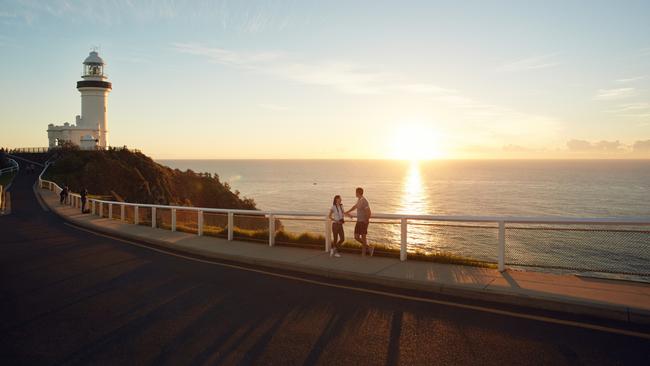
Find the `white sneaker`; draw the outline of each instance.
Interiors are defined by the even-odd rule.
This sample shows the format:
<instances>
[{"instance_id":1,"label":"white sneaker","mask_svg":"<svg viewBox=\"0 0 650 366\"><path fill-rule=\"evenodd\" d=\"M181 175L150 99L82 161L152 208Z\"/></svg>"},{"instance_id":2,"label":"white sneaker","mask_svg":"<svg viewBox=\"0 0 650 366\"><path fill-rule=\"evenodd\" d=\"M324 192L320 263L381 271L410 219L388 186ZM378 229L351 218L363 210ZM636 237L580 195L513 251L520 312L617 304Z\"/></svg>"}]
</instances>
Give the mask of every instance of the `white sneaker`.
<instances>
[{"instance_id":1,"label":"white sneaker","mask_svg":"<svg viewBox=\"0 0 650 366\"><path fill-rule=\"evenodd\" d=\"M340 258L342 256L337 252L335 252L334 255L334 257Z\"/></svg>"},{"instance_id":2,"label":"white sneaker","mask_svg":"<svg viewBox=\"0 0 650 366\"><path fill-rule=\"evenodd\" d=\"M334 255L334 249L331 249L330 252L330 257L333 257Z\"/></svg>"},{"instance_id":3,"label":"white sneaker","mask_svg":"<svg viewBox=\"0 0 650 366\"><path fill-rule=\"evenodd\" d=\"M371 256L372 257L374 253L374 248L375 250L374 246L370 246L368 252L369 250L369 256Z\"/></svg>"}]
</instances>

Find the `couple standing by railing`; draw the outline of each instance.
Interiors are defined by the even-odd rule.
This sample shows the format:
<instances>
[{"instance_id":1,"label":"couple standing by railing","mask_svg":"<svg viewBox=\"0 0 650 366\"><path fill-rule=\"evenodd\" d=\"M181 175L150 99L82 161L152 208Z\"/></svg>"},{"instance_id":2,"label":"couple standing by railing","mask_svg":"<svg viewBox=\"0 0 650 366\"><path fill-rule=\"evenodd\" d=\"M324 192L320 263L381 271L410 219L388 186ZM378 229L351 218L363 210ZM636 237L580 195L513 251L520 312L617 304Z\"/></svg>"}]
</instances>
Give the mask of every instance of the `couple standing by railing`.
<instances>
[{"instance_id":1,"label":"couple standing by railing","mask_svg":"<svg viewBox=\"0 0 650 366\"><path fill-rule=\"evenodd\" d=\"M345 240L345 236L343 226L345 222L345 216L352 217L351 212L356 210L356 214L357 218L354 231L354 238L362 245L362 256L365 257L367 252L372 257L374 253L374 246L369 246L367 240L368 227L371 214L371 210L367 199L363 196L364 192L363 188L359 187L354 191L357 198L357 203L347 211L344 211L341 196L339 195L334 196L333 203L329 213L328 217L332 222L332 235L333 233L332 247L330 251L330 256L341 257L339 250Z\"/></svg>"}]
</instances>

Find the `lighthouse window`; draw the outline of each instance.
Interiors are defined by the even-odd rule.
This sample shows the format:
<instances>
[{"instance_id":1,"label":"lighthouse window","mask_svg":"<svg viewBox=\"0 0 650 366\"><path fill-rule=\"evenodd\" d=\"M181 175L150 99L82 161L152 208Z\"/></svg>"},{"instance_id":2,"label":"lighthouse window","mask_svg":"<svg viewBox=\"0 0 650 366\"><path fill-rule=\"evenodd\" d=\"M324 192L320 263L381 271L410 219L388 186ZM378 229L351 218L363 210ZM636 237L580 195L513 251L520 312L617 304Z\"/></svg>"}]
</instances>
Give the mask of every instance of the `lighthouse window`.
<instances>
[{"instance_id":1,"label":"lighthouse window","mask_svg":"<svg viewBox=\"0 0 650 366\"><path fill-rule=\"evenodd\" d=\"M87 65L86 68L86 75L97 76L102 75L102 67L99 65Z\"/></svg>"}]
</instances>

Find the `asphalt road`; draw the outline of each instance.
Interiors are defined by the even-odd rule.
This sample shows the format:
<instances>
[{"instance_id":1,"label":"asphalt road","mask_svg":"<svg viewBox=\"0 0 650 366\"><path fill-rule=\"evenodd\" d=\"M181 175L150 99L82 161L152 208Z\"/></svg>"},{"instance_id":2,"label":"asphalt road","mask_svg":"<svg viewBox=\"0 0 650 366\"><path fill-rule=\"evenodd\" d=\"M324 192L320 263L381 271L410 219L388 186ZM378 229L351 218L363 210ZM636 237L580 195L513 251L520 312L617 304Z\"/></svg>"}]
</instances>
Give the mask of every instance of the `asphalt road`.
<instances>
[{"instance_id":1,"label":"asphalt road","mask_svg":"<svg viewBox=\"0 0 650 366\"><path fill-rule=\"evenodd\" d=\"M313 284L179 258L65 226L60 218L40 208L31 187L37 176L20 173L12 189L13 213L0 219L0 359L3 365L20 364L103 364L114 365L145 364L166 365L232 364L429 365L596 365L605 364L650 365L650 341L642 338L396 298Z\"/></svg>"}]
</instances>

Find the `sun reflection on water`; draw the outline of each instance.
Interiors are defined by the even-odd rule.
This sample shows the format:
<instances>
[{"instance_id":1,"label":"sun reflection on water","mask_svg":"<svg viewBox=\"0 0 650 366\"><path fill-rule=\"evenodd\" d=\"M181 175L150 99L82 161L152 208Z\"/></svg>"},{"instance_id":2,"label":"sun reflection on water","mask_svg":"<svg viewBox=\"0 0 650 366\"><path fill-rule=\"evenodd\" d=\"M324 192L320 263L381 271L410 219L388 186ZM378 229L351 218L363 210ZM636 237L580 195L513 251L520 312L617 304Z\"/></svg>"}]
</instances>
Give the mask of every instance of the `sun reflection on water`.
<instances>
[{"instance_id":1,"label":"sun reflection on water","mask_svg":"<svg viewBox=\"0 0 650 366\"><path fill-rule=\"evenodd\" d=\"M411 214L430 214L430 207L422 179L420 162L412 161L409 166L403 181L400 209L400 213ZM430 228L426 226L414 225L414 221L410 221L408 228L408 233L409 251L413 251L416 246L431 246L431 237ZM400 230L398 226L393 233L394 240L399 244Z\"/></svg>"},{"instance_id":2,"label":"sun reflection on water","mask_svg":"<svg viewBox=\"0 0 650 366\"><path fill-rule=\"evenodd\" d=\"M420 170L420 163L414 160L410 165L404 180L400 211L403 213L414 214L427 214L427 200L424 192Z\"/></svg>"}]
</instances>

